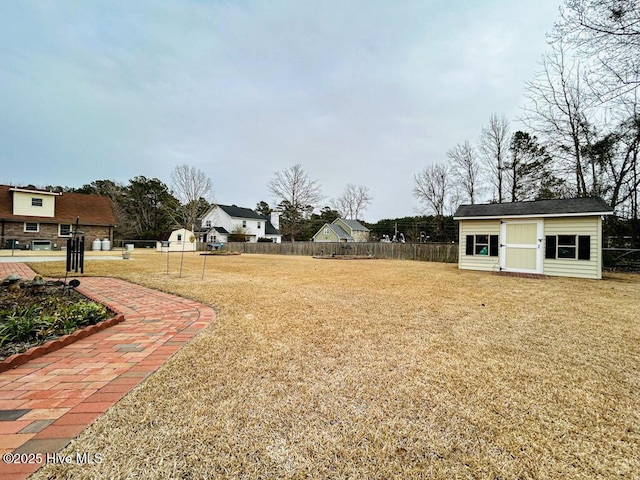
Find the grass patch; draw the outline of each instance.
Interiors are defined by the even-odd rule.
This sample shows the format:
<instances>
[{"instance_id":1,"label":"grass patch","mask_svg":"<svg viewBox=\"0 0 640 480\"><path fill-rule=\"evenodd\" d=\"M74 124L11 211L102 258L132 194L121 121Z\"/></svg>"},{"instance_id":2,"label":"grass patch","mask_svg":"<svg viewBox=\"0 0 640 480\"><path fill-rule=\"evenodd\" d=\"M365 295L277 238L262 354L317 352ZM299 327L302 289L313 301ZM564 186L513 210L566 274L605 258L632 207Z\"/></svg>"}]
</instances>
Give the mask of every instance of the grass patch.
<instances>
[{"instance_id":1,"label":"grass patch","mask_svg":"<svg viewBox=\"0 0 640 480\"><path fill-rule=\"evenodd\" d=\"M97 466L47 465L34 478L62 477L85 478L509 478L633 478L640 469L640 423L637 393L640 389L640 275L608 274L603 281L561 278L527 279L458 270L455 265L383 260L372 262L319 262L311 258L268 255L224 256L209 264L201 281L203 258L196 254L185 255L182 278L177 277L181 256L170 256L170 275L166 275L166 256L135 253L130 262L94 262L89 267L90 274L116 276L216 306L219 318L147 380L104 415L67 448L68 452L99 452L106 461ZM46 275L57 266L39 263L32 267Z\"/></svg>"}]
</instances>

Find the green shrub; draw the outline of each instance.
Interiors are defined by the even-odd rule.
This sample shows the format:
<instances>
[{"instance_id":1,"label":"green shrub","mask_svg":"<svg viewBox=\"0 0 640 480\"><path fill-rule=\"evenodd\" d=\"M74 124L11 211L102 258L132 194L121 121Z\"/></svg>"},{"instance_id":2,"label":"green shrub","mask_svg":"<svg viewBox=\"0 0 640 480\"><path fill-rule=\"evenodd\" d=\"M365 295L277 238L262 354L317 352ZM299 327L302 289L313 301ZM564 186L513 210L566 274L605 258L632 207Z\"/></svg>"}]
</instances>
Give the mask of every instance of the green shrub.
<instances>
[{"instance_id":1,"label":"green shrub","mask_svg":"<svg viewBox=\"0 0 640 480\"><path fill-rule=\"evenodd\" d=\"M16 311L0 310L0 346L13 342L22 342L35 340L39 342L56 335L68 334L83 326L95 324L107 318L108 314L106 307L91 301L81 300L71 304L64 304L57 296L51 296L34 305L16 309Z\"/></svg>"}]
</instances>

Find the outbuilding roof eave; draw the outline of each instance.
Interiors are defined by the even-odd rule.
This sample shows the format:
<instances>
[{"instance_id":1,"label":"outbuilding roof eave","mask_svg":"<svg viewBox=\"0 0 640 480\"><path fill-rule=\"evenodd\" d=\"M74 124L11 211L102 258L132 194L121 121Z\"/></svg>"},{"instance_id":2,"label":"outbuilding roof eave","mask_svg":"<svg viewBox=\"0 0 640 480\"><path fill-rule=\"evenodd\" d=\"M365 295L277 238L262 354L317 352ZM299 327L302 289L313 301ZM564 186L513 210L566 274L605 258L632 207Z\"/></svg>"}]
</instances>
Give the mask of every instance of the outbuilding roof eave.
<instances>
[{"instance_id":1,"label":"outbuilding roof eave","mask_svg":"<svg viewBox=\"0 0 640 480\"><path fill-rule=\"evenodd\" d=\"M559 213L536 214L516 215L502 215L480 216L473 216L453 217L453 220L488 220L511 219L541 218L560 217L579 217L596 216L613 215L613 210L610 211L594 212Z\"/></svg>"}]
</instances>

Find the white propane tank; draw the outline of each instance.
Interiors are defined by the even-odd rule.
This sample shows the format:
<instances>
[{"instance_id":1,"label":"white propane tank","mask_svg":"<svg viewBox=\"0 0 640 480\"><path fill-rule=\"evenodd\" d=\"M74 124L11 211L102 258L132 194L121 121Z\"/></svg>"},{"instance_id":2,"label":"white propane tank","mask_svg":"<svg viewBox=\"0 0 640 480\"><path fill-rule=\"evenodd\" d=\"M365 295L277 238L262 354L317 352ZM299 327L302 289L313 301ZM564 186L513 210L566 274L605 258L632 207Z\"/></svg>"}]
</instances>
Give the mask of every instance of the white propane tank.
<instances>
[{"instance_id":1,"label":"white propane tank","mask_svg":"<svg viewBox=\"0 0 640 480\"><path fill-rule=\"evenodd\" d=\"M97 251L101 250L101 243L100 239L95 239L92 243L92 249L93 251Z\"/></svg>"},{"instance_id":2,"label":"white propane tank","mask_svg":"<svg viewBox=\"0 0 640 480\"><path fill-rule=\"evenodd\" d=\"M106 238L102 240L101 245L103 251L108 251L112 248L111 247L109 239Z\"/></svg>"}]
</instances>

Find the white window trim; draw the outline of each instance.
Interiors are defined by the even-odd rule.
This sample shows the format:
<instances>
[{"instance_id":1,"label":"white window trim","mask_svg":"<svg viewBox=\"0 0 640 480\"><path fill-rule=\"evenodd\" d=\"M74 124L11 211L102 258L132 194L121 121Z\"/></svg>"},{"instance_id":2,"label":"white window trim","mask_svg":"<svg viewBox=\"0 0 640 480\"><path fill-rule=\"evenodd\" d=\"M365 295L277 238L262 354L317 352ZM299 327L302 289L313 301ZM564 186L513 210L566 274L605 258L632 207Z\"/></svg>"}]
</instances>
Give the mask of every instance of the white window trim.
<instances>
[{"instance_id":1,"label":"white window trim","mask_svg":"<svg viewBox=\"0 0 640 480\"><path fill-rule=\"evenodd\" d=\"M23 228L25 233L39 233L40 229L40 224L37 222L24 222ZM36 230L28 230L27 228L27 224L35 224L36 226Z\"/></svg>"},{"instance_id":2,"label":"white window trim","mask_svg":"<svg viewBox=\"0 0 640 480\"><path fill-rule=\"evenodd\" d=\"M485 256L489 257L490 255L490 239L491 235L487 234L475 234L474 237L474 256ZM482 246L486 247L486 253L484 254L480 253L476 253L476 251L478 246ZM483 236L487 237L487 239L486 243L482 242L478 242L478 237L482 237Z\"/></svg>"},{"instance_id":3,"label":"white window trim","mask_svg":"<svg viewBox=\"0 0 640 480\"><path fill-rule=\"evenodd\" d=\"M71 237L73 233L73 228L72 224L58 224L58 236L61 237L68 238L66 237ZM69 227L69 234L62 234L61 229L61 227L64 225L68 225Z\"/></svg>"},{"instance_id":4,"label":"white window trim","mask_svg":"<svg viewBox=\"0 0 640 480\"><path fill-rule=\"evenodd\" d=\"M576 234L573 235L569 234L557 234L556 237L556 251L555 260L578 260L578 235ZM562 257L559 255L561 247L568 248L573 248L574 252L574 257ZM574 237L574 245L564 244L560 244L560 236Z\"/></svg>"}]
</instances>

